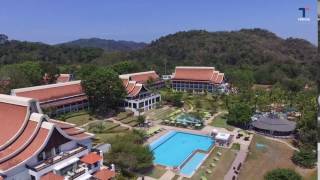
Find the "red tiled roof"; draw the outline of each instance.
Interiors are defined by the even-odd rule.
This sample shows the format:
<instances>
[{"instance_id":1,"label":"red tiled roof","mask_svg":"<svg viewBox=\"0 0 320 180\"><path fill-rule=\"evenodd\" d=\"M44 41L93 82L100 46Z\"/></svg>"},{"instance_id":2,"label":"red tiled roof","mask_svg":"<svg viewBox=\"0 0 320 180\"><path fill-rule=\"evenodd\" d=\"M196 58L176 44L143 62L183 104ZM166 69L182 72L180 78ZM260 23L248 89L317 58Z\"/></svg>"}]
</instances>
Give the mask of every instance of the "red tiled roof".
<instances>
[{"instance_id":1,"label":"red tiled roof","mask_svg":"<svg viewBox=\"0 0 320 180\"><path fill-rule=\"evenodd\" d=\"M103 159L102 158L102 157L96 153L94 152L92 152L88 154L81 158L80 161L85 163L88 164L93 164Z\"/></svg>"},{"instance_id":2,"label":"red tiled roof","mask_svg":"<svg viewBox=\"0 0 320 180\"><path fill-rule=\"evenodd\" d=\"M44 175L39 179L43 180L64 180L64 177L61 176L53 173L54 172L50 172Z\"/></svg>"},{"instance_id":3,"label":"red tiled roof","mask_svg":"<svg viewBox=\"0 0 320 180\"><path fill-rule=\"evenodd\" d=\"M136 82L134 81L129 81L129 83L127 87L126 88L127 93L129 93L135 88L136 84Z\"/></svg>"},{"instance_id":4,"label":"red tiled roof","mask_svg":"<svg viewBox=\"0 0 320 180\"><path fill-rule=\"evenodd\" d=\"M143 86L142 84L136 84L133 89L129 94L129 96L135 97L135 96L139 94Z\"/></svg>"},{"instance_id":5,"label":"red tiled roof","mask_svg":"<svg viewBox=\"0 0 320 180\"><path fill-rule=\"evenodd\" d=\"M157 80L159 78L158 74L154 71L149 71L147 72L135 73L130 76L132 78L130 79L139 83L145 83L149 80L151 79L153 80Z\"/></svg>"},{"instance_id":6,"label":"red tiled roof","mask_svg":"<svg viewBox=\"0 0 320 180\"><path fill-rule=\"evenodd\" d=\"M75 125L57 121L55 120L47 120L47 116L37 113L30 114L28 110L34 101L33 99L4 95L0 95L0 119L3 124L0 128L0 139L2 144L0 144L0 171L7 171L26 162L37 155L46 145L53 131L57 129L62 135L71 140L79 140L91 138L93 135L84 131L83 129L75 127Z\"/></svg>"},{"instance_id":7,"label":"red tiled roof","mask_svg":"<svg viewBox=\"0 0 320 180\"><path fill-rule=\"evenodd\" d=\"M98 171L94 174L94 177L100 180L108 180L114 177L115 177L115 172L108 169L102 169Z\"/></svg>"},{"instance_id":8,"label":"red tiled roof","mask_svg":"<svg viewBox=\"0 0 320 180\"><path fill-rule=\"evenodd\" d=\"M15 89L12 91L14 92L16 96L27 97L39 100L41 102L49 101L72 96L84 94L80 81L72 81L70 82L62 83L46 85L31 87L27 88Z\"/></svg>"},{"instance_id":9,"label":"red tiled roof","mask_svg":"<svg viewBox=\"0 0 320 180\"><path fill-rule=\"evenodd\" d=\"M5 161L0 163L0 169L3 170L7 170L13 167L18 165L27 159L29 159L35 156L36 155L38 150L43 146L45 142L49 137L49 130L44 128L41 128L38 132L35 138L31 141L29 145L19 152L18 154L11 158Z\"/></svg>"},{"instance_id":10,"label":"red tiled roof","mask_svg":"<svg viewBox=\"0 0 320 180\"><path fill-rule=\"evenodd\" d=\"M26 124L26 119L28 115L28 107L14 104L10 104L2 102L0 102L0 118L1 122L0 131L0 147L4 145L6 143L11 139L15 137L15 135L19 134L22 130Z\"/></svg>"},{"instance_id":11,"label":"red tiled roof","mask_svg":"<svg viewBox=\"0 0 320 180\"><path fill-rule=\"evenodd\" d=\"M42 103L41 106L43 108L55 107L68 104L74 103L86 100L89 98L85 95L79 95L81 96L72 97L64 99L59 100L57 101Z\"/></svg>"},{"instance_id":12,"label":"red tiled roof","mask_svg":"<svg viewBox=\"0 0 320 180\"><path fill-rule=\"evenodd\" d=\"M14 155L19 148L27 145L28 141L29 143L28 139L33 137L38 130L37 128L38 124L37 122L29 120L26 127L20 136L7 147L4 149L0 151L0 161L4 160L4 158L7 158Z\"/></svg>"},{"instance_id":13,"label":"red tiled roof","mask_svg":"<svg viewBox=\"0 0 320 180\"><path fill-rule=\"evenodd\" d=\"M85 130L81 128L75 127L75 125L64 122L51 119L48 121L51 122L55 124L65 133L72 138L79 139L87 139L93 137L93 135L86 132L85 131Z\"/></svg>"},{"instance_id":14,"label":"red tiled roof","mask_svg":"<svg viewBox=\"0 0 320 180\"><path fill-rule=\"evenodd\" d=\"M183 67L176 67L175 72L173 76L172 80L179 80L198 81L202 81L216 83L221 83L223 79L223 74L218 72L217 70L216 72L214 67L185 67L181 66Z\"/></svg>"}]
</instances>

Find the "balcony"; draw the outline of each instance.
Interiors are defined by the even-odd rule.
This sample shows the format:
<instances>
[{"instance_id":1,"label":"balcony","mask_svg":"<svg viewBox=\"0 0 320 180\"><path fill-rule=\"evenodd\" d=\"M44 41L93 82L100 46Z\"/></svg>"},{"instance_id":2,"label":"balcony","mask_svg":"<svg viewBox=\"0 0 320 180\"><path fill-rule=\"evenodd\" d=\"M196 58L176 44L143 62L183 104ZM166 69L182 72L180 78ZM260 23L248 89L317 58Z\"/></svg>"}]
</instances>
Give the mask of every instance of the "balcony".
<instances>
[{"instance_id":1,"label":"balcony","mask_svg":"<svg viewBox=\"0 0 320 180\"><path fill-rule=\"evenodd\" d=\"M65 177L66 179L71 180L77 179L77 178L81 176L87 172L88 172L88 168L83 164L81 165L76 169L73 171L69 171Z\"/></svg>"},{"instance_id":2,"label":"balcony","mask_svg":"<svg viewBox=\"0 0 320 180\"><path fill-rule=\"evenodd\" d=\"M83 151L87 150L88 149L84 146L79 145L78 147L69 151L63 152L42 162L41 163L31 167L32 166L26 166L33 171L38 172L60 162L73 156Z\"/></svg>"}]
</instances>

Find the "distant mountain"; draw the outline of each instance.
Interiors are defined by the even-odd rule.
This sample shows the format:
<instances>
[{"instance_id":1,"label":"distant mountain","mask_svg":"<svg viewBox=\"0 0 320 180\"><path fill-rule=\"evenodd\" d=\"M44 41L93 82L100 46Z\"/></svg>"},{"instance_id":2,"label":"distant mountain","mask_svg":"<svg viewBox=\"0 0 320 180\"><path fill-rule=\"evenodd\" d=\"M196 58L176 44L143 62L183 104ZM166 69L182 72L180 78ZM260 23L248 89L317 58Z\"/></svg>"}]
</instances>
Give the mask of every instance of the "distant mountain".
<instances>
[{"instance_id":1,"label":"distant mountain","mask_svg":"<svg viewBox=\"0 0 320 180\"><path fill-rule=\"evenodd\" d=\"M127 51L138 50L144 48L147 44L142 42L126 41L121 40L119 41L111 40L96 38L91 38L87 39L80 39L68 42L63 43L58 45L68 46L79 47L99 48L101 48L105 50L106 52L123 51Z\"/></svg>"}]
</instances>

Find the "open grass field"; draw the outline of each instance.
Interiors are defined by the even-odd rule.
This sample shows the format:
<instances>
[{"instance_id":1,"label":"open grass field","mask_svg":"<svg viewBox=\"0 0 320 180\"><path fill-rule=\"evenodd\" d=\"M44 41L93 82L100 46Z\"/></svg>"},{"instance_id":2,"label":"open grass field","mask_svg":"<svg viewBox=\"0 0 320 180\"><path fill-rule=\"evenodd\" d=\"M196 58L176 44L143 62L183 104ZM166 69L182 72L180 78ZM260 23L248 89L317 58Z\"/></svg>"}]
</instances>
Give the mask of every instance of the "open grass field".
<instances>
[{"instance_id":1,"label":"open grass field","mask_svg":"<svg viewBox=\"0 0 320 180\"><path fill-rule=\"evenodd\" d=\"M109 133L95 134L95 139L94 143L96 144L103 143L108 143L110 139L111 139L117 136L117 135L122 136L127 134L126 131L127 130L124 130L116 132L112 133Z\"/></svg>"},{"instance_id":2,"label":"open grass field","mask_svg":"<svg viewBox=\"0 0 320 180\"><path fill-rule=\"evenodd\" d=\"M209 156L201 166L191 179L193 180L197 180L201 179L202 176L204 176L209 180L213 179L216 180L223 180L225 175L229 169L232 163L236 156L236 152L235 150L223 148L215 147L211 154ZM213 173L209 174L205 171L209 168L212 172ZM217 167L211 167L210 164L215 162L216 166ZM215 161L213 160L216 156L220 159L219 161ZM217 156L218 151L222 153L221 157Z\"/></svg>"},{"instance_id":3,"label":"open grass field","mask_svg":"<svg viewBox=\"0 0 320 180\"><path fill-rule=\"evenodd\" d=\"M259 135L255 135L253 139L249 148L249 153L246 161L240 173L240 180L247 180L249 179L262 180L265 173L276 168L288 168L294 170L304 177L304 179L310 180L315 178L315 174L316 170L304 169L297 166L292 163L291 158L294 151L287 146L281 143L267 139ZM264 147L257 147L256 144L264 144Z\"/></svg>"},{"instance_id":4,"label":"open grass field","mask_svg":"<svg viewBox=\"0 0 320 180\"><path fill-rule=\"evenodd\" d=\"M81 112L83 113L78 113L74 114L74 116L69 117L71 118L66 118L65 121L71 123L76 124L74 125L80 126L94 120L96 120L95 118L91 116L87 113L85 112Z\"/></svg>"},{"instance_id":5,"label":"open grass field","mask_svg":"<svg viewBox=\"0 0 320 180\"><path fill-rule=\"evenodd\" d=\"M209 125L216 127L224 128L229 130L231 131L235 128L232 126L227 124L227 121L225 117L226 114L221 114L214 119L212 121Z\"/></svg>"}]
</instances>

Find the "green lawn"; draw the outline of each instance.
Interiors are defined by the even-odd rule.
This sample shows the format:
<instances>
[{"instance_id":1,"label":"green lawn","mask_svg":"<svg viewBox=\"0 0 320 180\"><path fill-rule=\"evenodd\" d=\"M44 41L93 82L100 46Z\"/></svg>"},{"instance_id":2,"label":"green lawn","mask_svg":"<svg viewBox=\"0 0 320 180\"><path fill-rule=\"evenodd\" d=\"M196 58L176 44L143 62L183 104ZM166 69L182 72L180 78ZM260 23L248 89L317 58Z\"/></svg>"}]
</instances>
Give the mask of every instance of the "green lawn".
<instances>
[{"instance_id":1,"label":"green lawn","mask_svg":"<svg viewBox=\"0 0 320 180\"><path fill-rule=\"evenodd\" d=\"M209 125L216 127L224 128L230 131L231 131L235 128L232 126L227 124L227 121L225 117L225 114L221 114L214 119L212 121Z\"/></svg>"},{"instance_id":2,"label":"green lawn","mask_svg":"<svg viewBox=\"0 0 320 180\"><path fill-rule=\"evenodd\" d=\"M94 120L96 120L95 118L91 116L87 113L83 113L83 114L76 115L69 118L65 119L66 122L72 123L78 126L80 126Z\"/></svg>"},{"instance_id":3,"label":"green lawn","mask_svg":"<svg viewBox=\"0 0 320 180\"><path fill-rule=\"evenodd\" d=\"M197 180L201 179L202 176L204 176L209 180L213 179L216 180L223 180L225 175L231 166L234 159L235 159L236 155L236 151L230 149L215 147L215 148L209 156L205 161L200 167L197 172L193 175L192 180ZM206 172L207 168L208 169L212 171L211 175ZM216 156L220 159L219 161L215 161L213 160ZM221 152L222 153L221 157L217 156L217 152ZM213 167L209 164L213 163L216 164L216 167Z\"/></svg>"},{"instance_id":4,"label":"green lawn","mask_svg":"<svg viewBox=\"0 0 320 180\"><path fill-rule=\"evenodd\" d=\"M117 136L117 135L122 136L127 134L126 131L118 131L120 132L109 133L95 134L95 139L94 143L96 144L103 143L108 143L110 139L111 139Z\"/></svg>"},{"instance_id":5,"label":"green lawn","mask_svg":"<svg viewBox=\"0 0 320 180\"><path fill-rule=\"evenodd\" d=\"M240 144L238 143L233 143L231 149L238 150L240 150Z\"/></svg>"}]
</instances>

